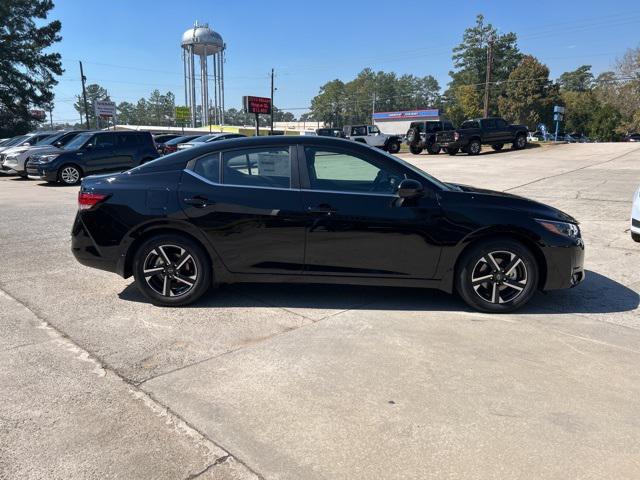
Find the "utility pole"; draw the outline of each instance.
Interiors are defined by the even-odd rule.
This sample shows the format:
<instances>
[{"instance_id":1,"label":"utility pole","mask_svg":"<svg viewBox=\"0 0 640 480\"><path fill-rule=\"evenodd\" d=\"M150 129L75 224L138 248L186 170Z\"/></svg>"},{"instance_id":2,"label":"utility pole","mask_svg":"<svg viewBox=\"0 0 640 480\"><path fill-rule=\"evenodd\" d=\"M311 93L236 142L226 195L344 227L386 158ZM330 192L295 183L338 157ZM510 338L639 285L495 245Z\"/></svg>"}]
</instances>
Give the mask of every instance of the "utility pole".
<instances>
[{"instance_id":1,"label":"utility pole","mask_svg":"<svg viewBox=\"0 0 640 480\"><path fill-rule=\"evenodd\" d=\"M50 126L53 131L53 125L52 114L53 106L51 105L49 105L50 122Z\"/></svg>"},{"instance_id":2,"label":"utility pole","mask_svg":"<svg viewBox=\"0 0 640 480\"><path fill-rule=\"evenodd\" d=\"M270 135L273 135L274 129L274 70L272 67L271 72L271 105L270 126Z\"/></svg>"},{"instance_id":3,"label":"utility pole","mask_svg":"<svg viewBox=\"0 0 640 480\"><path fill-rule=\"evenodd\" d=\"M371 123L373 124L374 117L376 105L376 93L375 90L373 94L372 105L372 110Z\"/></svg>"},{"instance_id":4,"label":"utility pole","mask_svg":"<svg viewBox=\"0 0 640 480\"><path fill-rule=\"evenodd\" d=\"M87 129L90 129L88 114L88 106L86 94L86 90L85 86L86 78L83 73L83 68L82 63L83 62L79 61L81 77L82 88L83 96L84 107L85 111L85 115L86 125Z\"/></svg>"},{"instance_id":5,"label":"utility pole","mask_svg":"<svg viewBox=\"0 0 640 480\"><path fill-rule=\"evenodd\" d=\"M492 67L493 53L493 45L494 39L492 34L488 40L487 58L486 79L485 84L484 107L484 118L487 118L489 115L489 92L491 80Z\"/></svg>"}]
</instances>

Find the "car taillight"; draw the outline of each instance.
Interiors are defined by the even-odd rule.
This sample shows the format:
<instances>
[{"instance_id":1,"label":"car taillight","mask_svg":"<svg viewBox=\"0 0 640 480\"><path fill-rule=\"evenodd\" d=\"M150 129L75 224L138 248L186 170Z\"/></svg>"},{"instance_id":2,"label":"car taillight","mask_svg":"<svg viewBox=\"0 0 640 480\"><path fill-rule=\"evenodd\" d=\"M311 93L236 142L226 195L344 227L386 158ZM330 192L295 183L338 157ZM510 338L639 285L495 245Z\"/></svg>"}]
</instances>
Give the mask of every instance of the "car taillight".
<instances>
[{"instance_id":1,"label":"car taillight","mask_svg":"<svg viewBox=\"0 0 640 480\"><path fill-rule=\"evenodd\" d=\"M86 210L91 208L103 201L109 196L107 195L94 193L84 192L80 191L78 197L78 206L79 210Z\"/></svg>"},{"instance_id":2,"label":"car taillight","mask_svg":"<svg viewBox=\"0 0 640 480\"><path fill-rule=\"evenodd\" d=\"M458 141L460 136L458 132L454 132L454 140L457 141Z\"/></svg>"}]
</instances>

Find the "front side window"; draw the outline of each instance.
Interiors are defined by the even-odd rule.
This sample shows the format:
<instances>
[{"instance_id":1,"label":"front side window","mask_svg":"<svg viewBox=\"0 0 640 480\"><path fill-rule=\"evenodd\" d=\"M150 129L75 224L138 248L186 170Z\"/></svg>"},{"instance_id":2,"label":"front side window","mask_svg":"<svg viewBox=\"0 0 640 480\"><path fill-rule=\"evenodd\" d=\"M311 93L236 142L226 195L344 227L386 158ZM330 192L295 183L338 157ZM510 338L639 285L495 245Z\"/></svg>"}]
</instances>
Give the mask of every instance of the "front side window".
<instances>
[{"instance_id":1,"label":"front side window","mask_svg":"<svg viewBox=\"0 0 640 480\"><path fill-rule=\"evenodd\" d=\"M404 176L399 170L372 160L343 151L317 147L305 147L305 154L309 176L310 188L314 190L325 190L347 192L395 193L397 187Z\"/></svg>"},{"instance_id":2,"label":"front side window","mask_svg":"<svg viewBox=\"0 0 640 480\"><path fill-rule=\"evenodd\" d=\"M358 127L353 127L352 130L351 135L354 136L366 136L367 134L366 126L356 126Z\"/></svg>"},{"instance_id":3,"label":"front side window","mask_svg":"<svg viewBox=\"0 0 640 480\"><path fill-rule=\"evenodd\" d=\"M77 136L70 142L64 148L71 150L80 148L89 143L92 143L95 139L96 136L90 133L84 133Z\"/></svg>"},{"instance_id":4,"label":"front side window","mask_svg":"<svg viewBox=\"0 0 640 480\"><path fill-rule=\"evenodd\" d=\"M219 183L220 177L220 152L216 152L204 156L197 159L194 169L194 172L212 182Z\"/></svg>"},{"instance_id":5,"label":"front side window","mask_svg":"<svg viewBox=\"0 0 640 480\"><path fill-rule=\"evenodd\" d=\"M369 126L368 129L370 134L374 135L380 133L380 131L377 126Z\"/></svg>"},{"instance_id":6,"label":"front side window","mask_svg":"<svg viewBox=\"0 0 640 480\"><path fill-rule=\"evenodd\" d=\"M460 128L463 129L479 128L479 125L477 121L466 121L464 122L463 122Z\"/></svg>"},{"instance_id":7,"label":"front side window","mask_svg":"<svg viewBox=\"0 0 640 480\"><path fill-rule=\"evenodd\" d=\"M262 148L230 151L223 154L223 183L232 185L253 186L280 188L289 188L291 183L291 159L288 147L266 147Z\"/></svg>"}]
</instances>

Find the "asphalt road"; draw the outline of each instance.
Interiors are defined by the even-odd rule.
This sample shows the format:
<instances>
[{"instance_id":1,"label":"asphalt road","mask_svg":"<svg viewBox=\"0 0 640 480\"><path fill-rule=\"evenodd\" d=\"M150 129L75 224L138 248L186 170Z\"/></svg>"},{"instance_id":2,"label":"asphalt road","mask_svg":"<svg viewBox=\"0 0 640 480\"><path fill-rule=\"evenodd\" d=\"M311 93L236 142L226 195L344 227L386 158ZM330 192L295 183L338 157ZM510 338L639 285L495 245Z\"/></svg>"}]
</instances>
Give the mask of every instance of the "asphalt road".
<instances>
[{"instance_id":1,"label":"asphalt road","mask_svg":"<svg viewBox=\"0 0 640 480\"><path fill-rule=\"evenodd\" d=\"M78 265L70 253L69 231L75 214L77 188L57 187L9 177L0 177L0 259L0 478L401 479L556 479L640 479L640 245L631 241L628 229L632 194L640 180L640 146L629 144L586 144L533 148L519 152L488 153L478 156L402 156L444 180L509 191L551 204L579 218L587 246L587 280L577 289L537 295L529 306L516 314L493 316L471 312L457 297L426 290L329 286L224 285L191 308L161 309L148 304L129 280Z\"/></svg>"}]
</instances>

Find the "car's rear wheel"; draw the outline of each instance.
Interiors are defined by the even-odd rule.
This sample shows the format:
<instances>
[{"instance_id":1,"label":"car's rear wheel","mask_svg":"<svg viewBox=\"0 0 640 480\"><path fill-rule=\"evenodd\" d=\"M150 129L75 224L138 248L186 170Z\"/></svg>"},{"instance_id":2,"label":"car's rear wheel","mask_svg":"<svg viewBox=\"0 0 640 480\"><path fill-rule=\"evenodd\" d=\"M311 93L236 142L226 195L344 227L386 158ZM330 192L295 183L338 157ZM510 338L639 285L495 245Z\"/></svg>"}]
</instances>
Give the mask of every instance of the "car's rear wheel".
<instances>
[{"instance_id":1,"label":"car's rear wheel","mask_svg":"<svg viewBox=\"0 0 640 480\"><path fill-rule=\"evenodd\" d=\"M495 144L491 146L494 151L501 151L503 149L504 145L505 144Z\"/></svg>"},{"instance_id":2,"label":"car's rear wheel","mask_svg":"<svg viewBox=\"0 0 640 480\"><path fill-rule=\"evenodd\" d=\"M449 155L453 155L452 156L457 154L459 150L458 148L447 148L446 150Z\"/></svg>"},{"instance_id":3,"label":"car's rear wheel","mask_svg":"<svg viewBox=\"0 0 640 480\"><path fill-rule=\"evenodd\" d=\"M435 142L431 142L427 144L427 152L432 155L439 154L441 149Z\"/></svg>"},{"instance_id":4,"label":"car's rear wheel","mask_svg":"<svg viewBox=\"0 0 640 480\"><path fill-rule=\"evenodd\" d=\"M472 140L471 140L466 149L466 153L469 155L476 155L480 154L481 148L481 144L479 140L475 139L474 139Z\"/></svg>"},{"instance_id":5,"label":"car's rear wheel","mask_svg":"<svg viewBox=\"0 0 640 480\"><path fill-rule=\"evenodd\" d=\"M60 182L66 185L75 185L79 183L81 179L82 175L81 170L76 165L68 164L62 166L59 170L58 177Z\"/></svg>"},{"instance_id":6,"label":"car's rear wheel","mask_svg":"<svg viewBox=\"0 0 640 480\"><path fill-rule=\"evenodd\" d=\"M180 306L194 302L208 290L211 284L212 271L208 256L201 246L189 239L180 235L164 234L148 240L142 244L135 254L133 269L135 281L141 292L154 304L160 306Z\"/></svg>"},{"instance_id":7,"label":"car's rear wheel","mask_svg":"<svg viewBox=\"0 0 640 480\"><path fill-rule=\"evenodd\" d=\"M389 143L387 147L387 151L392 154L395 154L399 152L401 148L399 141L395 140L390 142Z\"/></svg>"},{"instance_id":8,"label":"car's rear wheel","mask_svg":"<svg viewBox=\"0 0 640 480\"><path fill-rule=\"evenodd\" d=\"M417 145L413 144L410 144L409 147L411 153L415 155L419 155L423 150L422 148Z\"/></svg>"},{"instance_id":9,"label":"car's rear wheel","mask_svg":"<svg viewBox=\"0 0 640 480\"><path fill-rule=\"evenodd\" d=\"M513 311L521 307L527 303L536 291L538 282L538 265L532 253L521 242L505 239L481 242L472 247L464 255L460 260L456 281L456 288L462 298L468 305L477 310L492 313L505 313Z\"/></svg>"}]
</instances>

